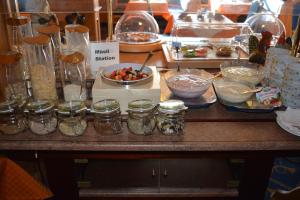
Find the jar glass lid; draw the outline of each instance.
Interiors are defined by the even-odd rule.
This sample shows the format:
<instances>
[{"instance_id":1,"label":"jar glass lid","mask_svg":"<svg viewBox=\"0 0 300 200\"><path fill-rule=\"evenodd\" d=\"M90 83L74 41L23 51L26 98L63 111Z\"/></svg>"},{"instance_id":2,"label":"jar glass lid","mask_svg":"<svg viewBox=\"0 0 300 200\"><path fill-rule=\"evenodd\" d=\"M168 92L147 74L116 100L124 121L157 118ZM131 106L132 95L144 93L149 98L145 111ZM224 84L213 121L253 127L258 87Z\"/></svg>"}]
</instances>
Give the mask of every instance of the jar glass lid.
<instances>
[{"instance_id":1,"label":"jar glass lid","mask_svg":"<svg viewBox=\"0 0 300 200\"><path fill-rule=\"evenodd\" d=\"M138 112L143 112L152 110L155 106L151 100L147 99L139 99L141 100L137 100L131 101L128 105L128 107L129 111Z\"/></svg>"},{"instance_id":2,"label":"jar glass lid","mask_svg":"<svg viewBox=\"0 0 300 200\"><path fill-rule=\"evenodd\" d=\"M99 101L93 104L92 107L92 111L96 113L110 113L115 111L119 109L120 107L119 102L117 100L113 99L105 99L100 101Z\"/></svg>"},{"instance_id":3,"label":"jar glass lid","mask_svg":"<svg viewBox=\"0 0 300 200\"><path fill-rule=\"evenodd\" d=\"M69 102L65 102L58 105L58 112L59 114L63 114L68 115L72 113L79 113L86 110L86 106L85 106L84 102L80 101L67 101Z\"/></svg>"},{"instance_id":4,"label":"jar glass lid","mask_svg":"<svg viewBox=\"0 0 300 200\"><path fill-rule=\"evenodd\" d=\"M30 102L26 105L26 109L30 112L37 113L42 113L46 112L50 110L54 107L54 104L50 102L45 100L46 101L40 100L42 101L36 101Z\"/></svg>"},{"instance_id":5,"label":"jar glass lid","mask_svg":"<svg viewBox=\"0 0 300 200\"><path fill-rule=\"evenodd\" d=\"M166 100L168 101L161 102L159 105L159 111L163 112L164 113L168 113L172 114L173 113L177 113L181 111L186 110L187 108L184 104L184 102L180 100Z\"/></svg>"},{"instance_id":6,"label":"jar glass lid","mask_svg":"<svg viewBox=\"0 0 300 200\"><path fill-rule=\"evenodd\" d=\"M13 113L15 111L18 106L17 102L13 100L12 101L8 101L2 102L0 104L0 114L2 114Z\"/></svg>"}]
</instances>

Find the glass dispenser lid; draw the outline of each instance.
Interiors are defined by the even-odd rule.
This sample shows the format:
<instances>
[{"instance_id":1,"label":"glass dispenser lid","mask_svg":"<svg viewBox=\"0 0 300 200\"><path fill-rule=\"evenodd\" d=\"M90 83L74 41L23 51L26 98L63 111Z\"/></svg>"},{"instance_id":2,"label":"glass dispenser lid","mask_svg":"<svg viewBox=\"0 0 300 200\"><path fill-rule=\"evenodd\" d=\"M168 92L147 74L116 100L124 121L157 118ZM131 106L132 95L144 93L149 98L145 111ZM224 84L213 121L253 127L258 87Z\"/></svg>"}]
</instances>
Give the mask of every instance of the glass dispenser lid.
<instances>
[{"instance_id":1,"label":"glass dispenser lid","mask_svg":"<svg viewBox=\"0 0 300 200\"><path fill-rule=\"evenodd\" d=\"M86 110L86 106L85 106L84 102L80 101L68 101L70 102L65 102L58 105L58 113L61 114L65 115L69 115L73 113L81 113L81 112Z\"/></svg>"},{"instance_id":2,"label":"glass dispenser lid","mask_svg":"<svg viewBox=\"0 0 300 200\"><path fill-rule=\"evenodd\" d=\"M159 105L158 111L159 110L161 112L169 114L174 114L187 109L187 107L185 106L183 101L179 100L166 100L168 101L161 102Z\"/></svg>"},{"instance_id":3,"label":"glass dispenser lid","mask_svg":"<svg viewBox=\"0 0 300 200\"><path fill-rule=\"evenodd\" d=\"M43 113L48 111L54 108L54 104L48 101L43 101L44 100L40 101L36 101L30 102L26 105L26 110L33 113Z\"/></svg>"},{"instance_id":4,"label":"glass dispenser lid","mask_svg":"<svg viewBox=\"0 0 300 200\"><path fill-rule=\"evenodd\" d=\"M12 113L16 110L18 106L17 102L13 100L14 101L7 101L0 103L0 114L3 114Z\"/></svg>"},{"instance_id":5,"label":"glass dispenser lid","mask_svg":"<svg viewBox=\"0 0 300 200\"><path fill-rule=\"evenodd\" d=\"M115 30L115 35L117 40L124 43L134 43L132 44L138 43L136 44L145 43L151 43L156 42L159 40L158 36L159 32L159 28L157 23L153 16L144 11L138 11L136 12L129 12L124 14L119 20L116 25Z\"/></svg>"},{"instance_id":6,"label":"glass dispenser lid","mask_svg":"<svg viewBox=\"0 0 300 200\"><path fill-rule=\"evenodd\" d=\"M92 109L93 112L98 113L104 114L109 113L116 111L120 109L120 106L118 101L114 99L105 99L100 101L99 101L93 104Z\"/></svg>"},{"instance_id":7,"label":"glass dispenser lid","mask_svg":"<svg viewBox=\"0 0 300 200\"><path fill-rule=\"evenodd\" d=\"M128 105L128 107L129 111L138 112L146 112L152 110L155 106L151 100L147 99L140 99L142 100L137 100L131 101Z\"/></svg>"}]
</instances>

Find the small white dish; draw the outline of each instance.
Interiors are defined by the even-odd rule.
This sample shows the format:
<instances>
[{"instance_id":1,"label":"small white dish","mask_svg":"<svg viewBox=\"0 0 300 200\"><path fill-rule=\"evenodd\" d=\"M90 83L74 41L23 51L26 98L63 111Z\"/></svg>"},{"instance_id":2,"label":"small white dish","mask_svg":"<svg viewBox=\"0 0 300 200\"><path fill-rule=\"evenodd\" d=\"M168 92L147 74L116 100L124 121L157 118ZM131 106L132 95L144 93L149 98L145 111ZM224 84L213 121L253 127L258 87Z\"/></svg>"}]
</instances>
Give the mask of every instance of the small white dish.
<instances>
[{"instance_id":1,"label":"small white dish","mask_svg":"<svg viewBox=\"0 0 300 200\"><path fill-rule=\"evenodd\" d=\"M286 111L276 111L277 116L276 121L281 128L294 135L299 136L300 136L300 109L293 109L288 107Z\"/></svg>"}]
</instances>

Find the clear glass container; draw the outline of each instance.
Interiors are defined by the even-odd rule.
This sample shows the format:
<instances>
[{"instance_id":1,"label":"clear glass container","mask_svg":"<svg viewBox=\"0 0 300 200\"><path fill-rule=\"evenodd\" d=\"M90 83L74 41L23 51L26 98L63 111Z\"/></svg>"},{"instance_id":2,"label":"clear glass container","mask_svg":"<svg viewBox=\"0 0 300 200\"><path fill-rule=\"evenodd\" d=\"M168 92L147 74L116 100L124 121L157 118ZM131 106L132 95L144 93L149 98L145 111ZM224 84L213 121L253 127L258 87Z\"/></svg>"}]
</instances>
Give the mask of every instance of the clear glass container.
<instances>
[{"instance_id":1,"label":"clear glass container","mask_svg":"<svg viewBox=\"0 0 300 200\"><path fill-rule=\"evenodd\" d=\"M139 100L131 101L128 105L128 116L127 125L130 131L135 134L142 135L147 135L151 134L154 130L156 125L155 120L155 106L151 100L146 99L143 99Z\"/></svg>"},{"instance_id":2,"label":"clear glass container","mask_svg":"<svg viewBox=\"0 0 300 200\"><path fill-rule=\"evenodd\" d=\"M187 107L184 106L184 102L180 100L169 100L160 103L158 110L157 120L157 124L158 130L162 133L166 135L178 135L183 133L184 127L184 114Z\"/></svg>"},{"instance_id":3,"label":"clear glass container","mask_svg":"<svg viewBox=\"0 0 300 200\"><path fill-rule=\"evenodd\" d=\"M92 109L93 114L94 112L94 127L97 132L104 135L111 135L121 133L122 129L121 115L119 102L117 100L111 99L104 99L93 104Z\"/></svg>"},{"instance_id":4,"label":"clear glass container","mask_svg":"<svg viewBox=\"0 0 300 200\"><path fill-rule=\"evenodd\" d=\"M61 39L60 30L59 26L53 25L50 25L46 26L41 26L36 29L37 32L41 34L44 34L50 37L52 48L52 53L54 61L56 75L59 75L59 57L61 49Z\"/></svg>"},{"instance_id":5,"label":"clear glass container","mask_svg":"<svg viewBox=\"0 0 300 200\"><path fill-rule=\"evenodd\" d=\"M284 25L281 20L274 15L274 14L266 12L267 13L258 13L252 16L245 21L245 23L249 24L250 27L256 36L260 39L262 38L262 34L261 36L262 31L267 31L273 34L273 38L271 42L271 45L274 46L276 45L277 41L281 35L286 33L286 30Z\"/></svg>"},{"instance_id":6,"label":"clear glass container","mask_svg":"<svg viewBox=\"0 0 300 200\"><path fill-rule=\"evenodd\" d=\"M159 28L157 23L153 16L144 11L136 11L138 12L130 13L126 13L120 18L115 27L115 38L121 42L128 43L149 43L158 41Z\"/></svg>"},{"instance_id":7,"label":"clear glass container","mask_svg":"<svg viewBox=\"0 0 300 200\"><path fill-rule=\"evenodd\" d=\"M25 49L23 39L25 37L31 37L33 36L31 22L30 18L27 16L14 16L16 17L11 17L6 20L8 34L8 39L10 47L10 50L18 52L22 54L23 55L25 55ZM24 79L29 80L29 69L27 64L26 63L26 58L23 56L20 60L20 65L23 71L24 77Z\"/></svg>"},{"instance_id":8,"label":"clear glass container","mask_svg":"<svg viewBox=\"0 0 300 200\"><path fill-rule=\"evenodd\" d=\"M29 102L26 106L25 113L27 113L28 117L28 125L31 131L32 132L38 135L45 135L51 133L55 131L57 126L57 118L55 114L54 108L54 104L50 102L46 101L32 101L34 102Z\"/></svg>"},{"instance_id":9,"label":"clear glass container","mask_svg":"<svg viewBox=\"0 0 300 200\"><path fill-rule=\"evenodd\" d=\"M26 59L29 66L30 72L30 77L33 96L34 100L37 101L44 100L56 102L57 98L56 85L56 81L54 67L54 62L52 54L52 48L50 42L50 38L45 35L39 35L37 36L24 38L25 45L26 51Z\"/></svg>"},{"instance_id":10,"label":"clear glass container","mask_svg":"<svg viewBox=\"0 0 300 200\"><path fill-rule=\"evenodd\" d=\"M27 128L27 122L25 117L21 111L16 101L8 101L0 103L0 132L4 134L15 134L19 133L23 131Z\"/></svg>"},{"instance_id":11,"label":"clear glass container","mask_svg":"<svg viewBox=\"0 0 300 200\"><path fill-rule=\"evenodd\" d=\"M62 72L61 77L64 96L64 100L68 102L71 101L85 101L86 99L86 84L85 63L85 59L83 54L79 52L75 52L66 50L68 51L63 51L60 56L61 65Z\"/></svg>"},{"instance_id":12,"label":"clear glass container","mask_svg":"<svg viewBox=\"0 0 300 200\"><path fill-rule=\"evenodd\" d=\"M90 54L89 45L90 41L89 36L89 31L88 27L82 25L76 24L70 24L65 26L66 41L67 47L68 50L75 51L82 53L84 55L86 64L85 68L86 72L85 73L89 75L91 75L90 60Z\"/></svg>"},{"instance_id":13,"label":"clear glass container","mask_svg":"<svg viewBox=\"0 0 300 200\"><path fill-rule=\"evenodd\" d=\"M0 55L0 67L3 69L0 71L4 72L0 74L1 81L0 88L0 102L5 101L16 101L20 107L24 105L26 102L28 98L26 83L24 79L24 72L20 63L21 57L22 59L22 54L14 51L10 51L8 52L1 52Z\"/></svg>"},{"instance_id":14,"label":"clear glass container","mask_svg":"<svg viewBox=\"0 0 300 200\"><path fill-rule=\"evenodd\" d=\"M60 132L64 135L69 136L78 136L82 135L85 131L87 127L87 122L85 118L86 111L86 107L83 102L79 101L73 101L71 102L66 102L58 105L58 115L59 123L58 127Z\"/></svg>"}]
</instances>

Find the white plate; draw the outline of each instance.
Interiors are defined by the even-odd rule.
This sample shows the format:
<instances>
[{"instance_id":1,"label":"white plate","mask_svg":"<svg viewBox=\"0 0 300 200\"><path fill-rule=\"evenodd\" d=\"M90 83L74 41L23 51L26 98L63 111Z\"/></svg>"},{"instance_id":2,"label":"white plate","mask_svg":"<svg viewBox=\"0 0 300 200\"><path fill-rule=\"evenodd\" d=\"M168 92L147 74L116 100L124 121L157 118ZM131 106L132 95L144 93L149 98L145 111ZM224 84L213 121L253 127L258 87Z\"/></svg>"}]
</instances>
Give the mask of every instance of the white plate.
<instances>
[{"instance_id":1,"label":"white plate","mask_svg":"<svg viewBox=\"0 0 300 200\"><path fill-rule=\"evenodd\" d=\"M278 116L277 115L276 121L279 126L286 131L296 136L300 136L300 128L298 128L289 123L282 121L282 119Z\"/></svg>"},{"instance_id":2,"label":"white plate","mask_svg":"<svg viewBox=\"0 0 300 200\"><path fill-rule=\"evenodd\" d=\"M110 79L108 76L115 70L121 69L123 68L132 67L133 70L140 70L142 64L134 63L122 63L118 64L115 64L110 66L104 67L104 68L100 73L103 79L107 80L107 81L120 84L127 85L131 84L145 81L152 77L153 74L152 69L146 66L144 67L143 72L148 74L149 75L145 78L144 78L137 80L130 80L126 81L122 80L118 80Z\"/></svg>"}]
</instances>

